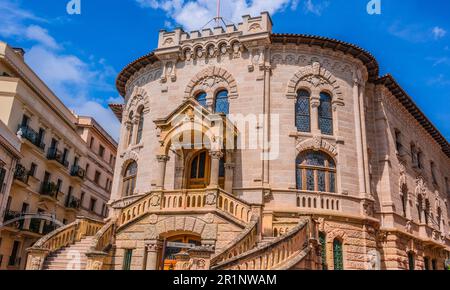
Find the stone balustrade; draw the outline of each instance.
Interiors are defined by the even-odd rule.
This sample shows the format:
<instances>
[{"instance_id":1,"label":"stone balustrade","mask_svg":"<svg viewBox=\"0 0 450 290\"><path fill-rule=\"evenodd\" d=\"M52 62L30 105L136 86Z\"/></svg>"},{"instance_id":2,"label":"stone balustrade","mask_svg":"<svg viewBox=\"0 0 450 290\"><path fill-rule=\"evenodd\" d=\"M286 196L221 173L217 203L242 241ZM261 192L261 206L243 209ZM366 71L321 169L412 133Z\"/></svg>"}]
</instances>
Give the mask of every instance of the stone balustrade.
<instances>
[{"instance_id":1,"label":"stone balustrade","mask_svg":"<svg viewBox=\"0 0 450 290\"><path fill-rule=\"evenodd\" d=\"M334 194L318 194L318 193L302 191L297 194L297 207L313 210L325 210L338 212L342 211L342 196L338 196Z\"/></svg>"},{"instance_id":2,"label":"stone balustrade","mask_svg":"<svg viewBox=\"0 0 450 290\"><path fill-rule=\"evenodd\" d=\"M51 253L68 246L88 236L93 236L101 229L104 224L103 222L83 217L80 217L70 224L60 228L50 233L39 240L28 250L28 260L26 268L28 270L41 270L46 257Z\"/></svg>"},{"instance_id":3,"label":"stone balustrade","mask_svg":"<svg viewBox=\"0 0 450 290\"><path fill-rule=\"evenodd\" d=\"M218 210L245 224L249 223L251 218L252 210L251 206L247 204L243 201L219 189L204 189L200 190L159 191L152 192L144 196L123 208L119 216L117 223L118 228L119 228L151 212L157 212L161 211L168 212L175 212L189 210L203 211L214 210Z\"/></svg>"},{"instance_id":4,"label":"stone balustrade","mask_svg":"<svg viewBox=\"0 0 450 290\"><path fill-rule=\"evenodd\" d=\"M239 235L228 245L220 252L215 255L211 258L211 266L233 258L244 253L253 249L257 245L258 239L258 218L255 216L253 216L251 222L241 234Z\"/></svg>"},{"instance_id":5,"label":"stone balustrade","mask_svg":"<svg viewBox=\"0 0 450 290\"><path fill-rule=\"evenodd\" d=\"M313 220L309 219L302 222L297 226L288 234L282 237L277 238L272 242L263 247L259 247L244 253L230 260L218 264L211 268L215 270L248 270L259 269L263 270L280 269L284 264L298 256L302 258L305 257L309 247L309 229Z\"/></svg>"}]
</instances>

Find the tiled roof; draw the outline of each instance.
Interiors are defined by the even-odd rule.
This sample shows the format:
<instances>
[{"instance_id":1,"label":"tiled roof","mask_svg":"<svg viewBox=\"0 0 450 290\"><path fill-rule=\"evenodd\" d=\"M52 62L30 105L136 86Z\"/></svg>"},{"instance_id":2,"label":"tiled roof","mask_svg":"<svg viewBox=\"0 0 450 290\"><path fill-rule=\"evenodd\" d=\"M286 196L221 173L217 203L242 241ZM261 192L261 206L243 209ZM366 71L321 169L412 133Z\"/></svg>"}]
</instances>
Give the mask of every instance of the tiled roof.
<instances>
[{"instance_id":1,"label":"tiled roof","mask_svg":"<svg viewBox=\"0 0 450 290\"><path fill-rule=\"evenodd\" d=\"M419 108L414 102L410 96L405 92L397 82L391 75L387 74L387 75L381 77L376 80L375 83L384 85L386 87L419 123L430 135L441 147L443 152L450 158L450 144L446 139L432 123Z\"/></svg>"},{"instance_id":2,"label":"tiled roof","mask_svg":"<svg viewBox=\"0 0 450 290\"><path fill-rule=\"evenodd\" d=\"M109 105L110 109L112 110L115 115L119 120L121 123L122 121L122 115L124 104L118 104L112 103L110 104Z\"/></svg>"}]
</instances>

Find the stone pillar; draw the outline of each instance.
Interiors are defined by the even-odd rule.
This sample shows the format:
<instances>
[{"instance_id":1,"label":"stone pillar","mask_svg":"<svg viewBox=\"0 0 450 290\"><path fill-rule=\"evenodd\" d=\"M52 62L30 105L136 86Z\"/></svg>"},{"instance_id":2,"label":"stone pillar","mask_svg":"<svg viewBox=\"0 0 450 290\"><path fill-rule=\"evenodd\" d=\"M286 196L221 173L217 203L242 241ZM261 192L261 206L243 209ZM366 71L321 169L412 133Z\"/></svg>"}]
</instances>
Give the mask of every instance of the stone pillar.
<instances>
[{"instance_id":1,"label":"stone pillar","mask_svg":"<svg viewBox=\"0 0 450 290\"><path fill-rule=\"evenodd\" d=\"M364 95L365 91L365 86L361 83L359 94L360 108L360 112L362 137L363 159L363 163L365 183L365 190L364 192L369 195L370 195L370 180L369 169L368 152L367 135L366 124L365 99ZM369 197L371 196L366 196Z\"/></svg>"},{"instance_id":2,"label":"stone pillar","mask_svg":"<svg viewBox=\"0 0 450 290\"><path fill-rule=\"evenodd\" d=\"M160 241L156 240L152 240L147 243L145 247L146 249L146 270L158 270L158 266L159 262L160 252L162 248L162 244Z\"/></svg>"},{"instance_id":3,"label":"stone pillar","mask_svg":"<svg viewBox=\"0 0 450 290\"><path fill-rule=\"evenodd\" d=\"M86 252L87 259L88 258L86 266L86 270L101 270L103 269L104 261L107 256L107 254L103 252L88 252L87 254Z\"/></svg>"},{"instance_id":4,"label":"stone pillar","mask_svg":"<svg viewBox=\"0 0 450 290\"><path fill-rule=\"evenodd\" d=\"M31 248L27 250L28 255L26 267L25 269L28 270L42 270L44 263L45 260L49 253L49 250L43 249L33 248Z\"/></svg>"},{"instance_id":5,"label":"stone pillar","mask_svg":"<svg viewBox=\"0 0 450 290\"><path fill-rule=\"evenodd\" d=\"M315 135L321 134L320 128L319 127L319 123L318 108L320 105L320 96L317 96L313 94L311 97L311 133Z\"/></svg>"},{"instance_id":6,"label":"stone pillar","mask_svg":"<svg viewBox=\"0 0 450 290\"><path fill-rule=\"evenodd\" d=\"M359 186L360 193L364 198L366 194L366 185L364 169L363 147L362 136L361 123L360 100L359 95L360 83L360 79L356 76L354 77L353 92L354 111L355 129L355 135L357 159L357 163Z\"/></svg>"},{"instance_id":7,"label":"stone pillar","mask_svg":"<svg viewBox=\"0 0 450 290\"><path fill-rule=\"evenodd\" d=\"M269 171L270 169L270 164L269 160L270 154L270 133L271 135L270 126L270 106L271 98L270 94L271 76L272 69L268 60L270 59L270 51L271 50L267 49L266 56L266 63L263 69L264 69L264 106L263 111L264 115L263 136L263 159L262 163L263 167L263 175L262 182L264 187L269 187L270 179Z\"/></svg>"},{"instance_id":8,"label":"stone pillar","mask_svg":"<svg viewBox=\"0 0 450 290\"><path fill-rule=\"evenodd\" d=\"M164 190L164 188L166 169L167 163L170 159L170 157L166 155L159 155L157 156L158 168L158 178L156 183L156 187L161 190Z\"/></svg>"},{"instance_id":9,"label":"stone pillar","mask_svg":"<svg viewBox=\"0 0 450 290\"><path fill-rule=\"evenodd\" d=\"M220 160L223 156L223 153L220 151L211 151L209 152L211 159L211 172L209 188L218 188L219 184L219 174Z\"/></svg>"}]
</instances>

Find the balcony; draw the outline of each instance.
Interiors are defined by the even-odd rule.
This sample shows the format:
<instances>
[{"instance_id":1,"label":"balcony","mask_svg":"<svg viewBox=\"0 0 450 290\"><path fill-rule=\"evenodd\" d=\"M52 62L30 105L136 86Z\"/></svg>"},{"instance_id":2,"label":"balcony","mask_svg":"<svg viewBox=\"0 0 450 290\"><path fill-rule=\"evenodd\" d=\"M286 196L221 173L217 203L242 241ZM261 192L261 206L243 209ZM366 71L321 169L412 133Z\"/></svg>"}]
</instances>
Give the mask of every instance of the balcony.
<instances>
[{"instance_id":1,"label":"balcony","mask_svg":"<svg viewBox=\"0 0 450 290\"><path fill-rule=\"evenodd\" d=\"M20 136L25 139L38 148L39 150L44 151L45 149L45 145L42 141L42 139L40 135L35 131L31 128L27 126L19 126L18 131L18 135L22 135Z\"/></svg>"},{"instance_id":2,"label":"balcony","mask_svg":"<svg viewBox=\"0 0 450 290\"><path fill-rule=\"evenodd\" d=\"M14 175L14 179L20 182L23 186L27 187L28 186L29 174L25 167L22 165L17 163Z\"/></svg>"},{"instance_id":3,"label":"balcony","mask_svg":"<svg viewBox=\"0 0 450 290\"><path fill-rule=\"evenodd\" d=\"M71 169L71 176L76 177L83 181L85 179L86 175L86 171L84 169L77 165L73 165Z\"/></svg>"},{"instance_id":4,"label":"balcony","mask_svg":"<svg viewBox=\"0 0 450 290\"><path fill-rule=\"evenodd\" d=\"M47 159L51 161L55 161L60 165L61 165L66 168L67 168L69 167L69 163L65 158L64 154L56 148L51 148L48 150Z\"/></svg>"},{"instance_id":5,"label":"balcony","mask_svg":"<svg viewBox=\"0 0 450 290\"><path fill-rule=\"evenodd\" d=\"M40 190L41 197L44 197L45 199L49 199L53 201L57 201L58 195L58 189L56 184L52 182L43 182L41 188L41 192Z\"/></svg>"},{"instance_id":6,"label":"balcony","mask_svg":"<svg viewBox=\"0 0 450 290\"><path fill-rule=\"evenodd\" d=\"M4 223L5 223L9 221L19 217L22 216L22 213L14 211L9 211L11 210L7 211L6 211L4 215L4 221L3 219Z\"/></svg>"},{"instance_id":7,"label":"balcony","mask_svg":"<svg viewBox=\"0 0 450 290\"><path fill-rule=\"evenodd\" d=\"M66 201L65 207L69 210L71 210L76 211L80 209L81 205L81 200L76 198L72 196Z\"/></svg>"}]
</instances>

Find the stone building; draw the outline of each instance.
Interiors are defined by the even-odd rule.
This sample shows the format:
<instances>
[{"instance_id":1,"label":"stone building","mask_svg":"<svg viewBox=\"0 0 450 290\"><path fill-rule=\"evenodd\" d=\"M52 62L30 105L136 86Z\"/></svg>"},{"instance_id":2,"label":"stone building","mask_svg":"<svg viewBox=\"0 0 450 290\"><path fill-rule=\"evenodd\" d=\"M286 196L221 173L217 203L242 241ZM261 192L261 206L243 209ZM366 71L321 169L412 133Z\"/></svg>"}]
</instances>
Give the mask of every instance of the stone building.
<instances>
[{"instance_id":1,"label":"stone building","mask_svg":"<svg viewBox=\"0 0 450 290\"><path fill-rule=\"evenodd\" d=\"M105 224L97 224L81 219L41 241L30 250L28 269L52 268L52 261L62 259L56 250L82 249L81 267L89 269L431 269L442 269L450 251L449 210L450 147L448 142L425 116L391 75L379 77L378 63L370 53L354 45L323 37L272 33L272 21L266 12L257 17L244 16L241 24L187 33L180 29L160 32L158 49L129 64L117 77L117 87L125 103L110 105L122 124L110 204L110 220Z\"/></svg>"},{"instance_id":2,"label":"stone building","mask_svg":"<svg viewBox=\"0 0 450 290\"><path fill-rule=\"evenodd\" d=\"M1 138L8 138L20 146L14 145L16 150L20 150L16 161L6 161L8 170L13 170L13 175L7 175L8 180L13 180L11 186L1 195L2 207L0 222L0 258L0 269L24 269L26 264L26 250L42 237L60 227L73 222L79 216L101 221L108 215L107 204L110 198L117 144L92 118L77 116L66 107L26 64L23 57L24 50L10 48L6 43L0 42L0 104Z\"/></svg>"}]
</instances>

